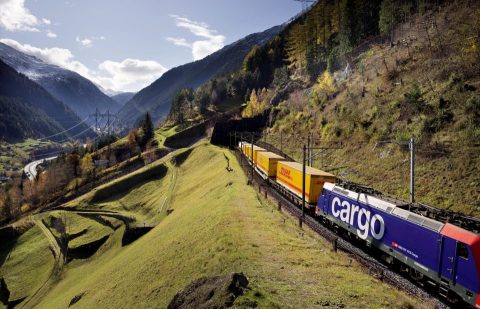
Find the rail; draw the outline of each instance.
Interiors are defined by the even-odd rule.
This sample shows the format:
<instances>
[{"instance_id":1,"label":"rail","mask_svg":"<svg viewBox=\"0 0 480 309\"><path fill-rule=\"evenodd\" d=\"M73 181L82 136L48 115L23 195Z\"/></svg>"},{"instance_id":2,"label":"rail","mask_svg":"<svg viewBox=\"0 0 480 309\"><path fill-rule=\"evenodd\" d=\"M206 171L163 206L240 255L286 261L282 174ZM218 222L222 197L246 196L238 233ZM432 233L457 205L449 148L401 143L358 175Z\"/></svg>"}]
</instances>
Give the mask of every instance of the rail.
<instances>
[{"instance_id":1,"label":"rail","mask_svg":"<svg viewBox=\"0 0 480 309\"><path fill-rule=\"evenodd\" d=\"M345 252L353 259L368 269L369 274L386 283L398 289L425 301L430 302L436 308L450 308L447 304L443 302L432 293L428 291L423 287L418 285L406 278L401 274L389 268L387 264L372 256L368 251L368 247L362 247L341 237L326 226L322 224L311 216L307 214L303 217L302 210L268 184L258 173L254 173L252 185L262 187L267 196L274 199L279 205L279 210L284 210L310 228L316 233L334 244L334 248ZM251 169L249 164L247 163L241 166L245 174L249 175ZM242 153L235 150L238 162L249 162L245 158L241 159Z\"/></svg>"}]
</instances>

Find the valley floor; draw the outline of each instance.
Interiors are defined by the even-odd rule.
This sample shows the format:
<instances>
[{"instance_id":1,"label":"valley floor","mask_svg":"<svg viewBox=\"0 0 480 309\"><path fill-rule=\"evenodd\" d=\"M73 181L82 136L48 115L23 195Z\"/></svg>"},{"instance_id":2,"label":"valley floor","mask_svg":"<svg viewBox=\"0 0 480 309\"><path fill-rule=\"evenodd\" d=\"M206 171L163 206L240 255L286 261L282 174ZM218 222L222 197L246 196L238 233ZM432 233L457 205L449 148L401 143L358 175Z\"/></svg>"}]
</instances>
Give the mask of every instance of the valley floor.
<instances>
[{"instance_id":1,"label":"valley floor","mask_svg":"<svg viewBox=\"0 0 480 309\"><path fill-rule=\"evenodd\" d=\"M89 257L71 255L63 269L49 277L53 263L46 238L37 227L32 227L15 242L12 248L2 248L2 256L6 256L0 271L11 291L11 300L29 296L47 280L45 287L34 298L29 298L22 304L27 308L67 308L71 303L73 308L165 308L176 293L197 278L236 272L244 272L250 280L249 291L235 301L235 308L253 307L304 308L322 307L353 308L392 308L429 307L370 276L363 268L345 254L331 252L330 244L309 230L300 230L288 215L277 212L274 205L258 196L254 188L247 186L245 177L233 154L226 150L202 142L189 149L177 150L163 159L98 189L68 204L64 210L41 214L44 223L52 222L51 217L60 218L66 223L68 235L74 235L67 246L73 252L83 245L106 239ZM157 224L151 231L129 245L122 246L122 238L127 226L144 224ZM227 171L225 155L229 158L233 172ZM97 217L85 215L86 210L99 213ZM50 227L50 231L58 237L56 229ZM35 267L42 260L42 268Z\"/></svg>"}]
</instances>

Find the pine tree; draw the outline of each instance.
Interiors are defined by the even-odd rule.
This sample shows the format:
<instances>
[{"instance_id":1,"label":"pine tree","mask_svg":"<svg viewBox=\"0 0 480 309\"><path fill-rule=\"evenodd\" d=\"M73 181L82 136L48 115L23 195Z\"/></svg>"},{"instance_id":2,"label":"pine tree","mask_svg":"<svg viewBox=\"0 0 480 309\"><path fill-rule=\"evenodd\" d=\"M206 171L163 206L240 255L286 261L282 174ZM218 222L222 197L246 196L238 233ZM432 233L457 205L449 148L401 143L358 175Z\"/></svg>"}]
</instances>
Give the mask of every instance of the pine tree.
<instances>
[{"instance_id":1,"label":"pine tree","mask_svg":"<svg viewBox=\"0 0 480 309\"><path fill-rule=\"evenodd\" d=\"M153 138L154 134L154 129L150 114L147 112L144 119L141 124L141 128L140 128L142 132L141 141L141 146L142 148Z\"/></svg>"},{"instance_id":2,"label":"pine tree","mask_svg":"<svg viewBox=\"0 0 480 309\"><path fill-rule=\"evenodd\" d=\"M342 13L340 31L339 36L340 42L340 49L341 53L346 53L350 52L357 42L356 31L357 31L356 26L356 17L355 4L353 0L345 0L342 6L341 13Z\"/></svg>"},{"instance_id":3,"label":"pine tree","mask_svg":"<svg viewBox=\"0 0 480 309\"><path fill-rule=\"evenodd\" d=\"M383 34L390 33L396 21L394 9L394 5L393 0L383 0L381 4L379 16L379 28L381 33Z\"/></svg>"}]
</instances>

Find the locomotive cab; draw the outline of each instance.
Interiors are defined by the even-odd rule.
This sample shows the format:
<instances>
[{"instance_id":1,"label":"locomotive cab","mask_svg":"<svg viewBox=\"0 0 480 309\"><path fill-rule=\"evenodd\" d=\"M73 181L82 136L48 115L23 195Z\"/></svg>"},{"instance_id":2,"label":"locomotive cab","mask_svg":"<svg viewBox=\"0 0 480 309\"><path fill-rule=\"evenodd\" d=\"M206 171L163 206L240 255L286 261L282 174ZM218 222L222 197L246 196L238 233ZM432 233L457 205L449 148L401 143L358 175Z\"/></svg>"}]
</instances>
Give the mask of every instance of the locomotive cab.
<instances>
[{"instance_id":1,"label":"locomotive cab","mask_svg":"<svg viewBox=\"0 0 480 309\"><path fill-rule=\"evenodd\" d=\"M449 289L453 291L457 294L465 301L471 304L475 304L477 308L480 308L480 273L480 235L478 235L451 224L447 223L440 232L441 238L441 244L440 248L441 252L439 264L439 274L442 279L442 284L449 285Z\"/></svg>"},{"instance_id":2,"label":"locomotive cab","mask_svg":"<svg viewBox=\"0 0 480 309\"><path fill-rule=\"evenodd\" d=\"M326 188L322 188L318 201L317 206L315 210L315 215L318 216L320 211L324 211L325 207L327 207L328 203L327 190L324 189Z\"/></svg>"}]
</instances>

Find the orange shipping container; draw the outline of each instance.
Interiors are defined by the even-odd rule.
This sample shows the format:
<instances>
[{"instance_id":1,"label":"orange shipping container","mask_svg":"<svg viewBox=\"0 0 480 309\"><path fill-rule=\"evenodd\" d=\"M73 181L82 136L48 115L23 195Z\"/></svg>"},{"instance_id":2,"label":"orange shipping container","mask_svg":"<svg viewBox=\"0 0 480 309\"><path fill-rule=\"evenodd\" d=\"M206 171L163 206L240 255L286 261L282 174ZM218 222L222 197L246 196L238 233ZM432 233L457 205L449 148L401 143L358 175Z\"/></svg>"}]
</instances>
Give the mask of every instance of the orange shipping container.
<instances>
[{"instance_id":1,"label":"orange shipping container","mask_svg":"<svg viewBox=\"0 0 480 309\"><path fill-rule=\"evenodd\" d=\"M257 162L256 166L265 174L269 177L275 177L277 172L277 164L279 161L283 161L286 159L285 158L281 156L274 153L265 151L266 152L258 152L257 157Z\"/></svg>"},{"instance_id":2,"label":"orange shipping container","mask_svg":"<svg viewBox=\"0 0 480 309\"><path fill-rule=\"evenodd\" d=\"M278 161L277 168L276 181L291 192L301 198L302 196L302 164L296 162ZM336 177L332 174L308 166L306 167L305 194L305 199L307 203L312 204L317 202L322 189L325 182L329 182L336 183Z\"/></svg>"}]
</instances>

